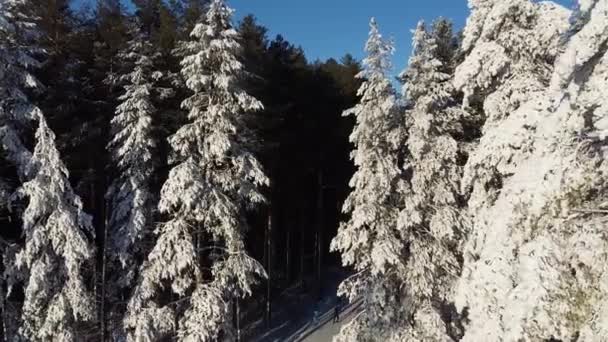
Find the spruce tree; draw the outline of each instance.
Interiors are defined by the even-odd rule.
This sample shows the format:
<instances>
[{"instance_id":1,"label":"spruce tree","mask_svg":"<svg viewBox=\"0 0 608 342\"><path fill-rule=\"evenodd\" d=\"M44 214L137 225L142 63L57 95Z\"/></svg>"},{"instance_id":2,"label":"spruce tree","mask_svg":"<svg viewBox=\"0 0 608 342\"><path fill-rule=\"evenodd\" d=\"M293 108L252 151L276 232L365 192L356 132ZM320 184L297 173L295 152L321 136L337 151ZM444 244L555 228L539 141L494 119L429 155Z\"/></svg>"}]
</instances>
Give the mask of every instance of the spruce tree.
<instances>
[{"instance_id":1,"label":"spruce tree","mask_svg":"<svg viewBox=\"0 0 608 342\"><path fill-rule=\"evenodd\" d=\"M558 5L549 2L535 3L529 0L489 1L474 0L469 3L471 10L464 32L462 49L465 55L463 62L456 68L454 83L456 88L464 92L464 105L467 110L484 118L482 130L483 135L471 151L463 172L462 191L468 205L468 214L472 218L467 239L464 248L464 265L462 275L457 285L455 300L459 309L467 312L471 321L464 338L495 340L504 335L500 315L490 298L503 298L511 288L511 261L508 257L490 261L494 252L502 251L518 253L512 247L513 237L497 234L497 219L510 216L507 209L497 202L507 194L503 188L509 183L515 169L531 155L533 141L530 137L539 126L540 122L536 111L519 110L524 104L541 97L549 83L553 59L558 53L561 37L568 29L568 11ZM516 202L516 198L507 197L503 200Z\"/></svg>"},{"instance_id":2,"label":"spruce tree","mask_svg":"<svg viewBox=\"0 0 608 342\"><path fill-rule=\"evenodd\" d=\"M31 72L31 69L39 67L41 63L31 55L38 50L30 44L32 36L35 32L28 28L35 24L32 17L23 12L25 2L11 0L1 0L0 6L0 89L2 96L0 96L0 137L2 144L2 157L17 168L17 174L22 182L26 176L26 169L32 154L24 145L24 135L28 121L33 119L32 111L33 106L24 92L29 88L39 88L40 84Z\"/></svg>"},{"instance_id":3,"label":"spruce tree","mask_svg":"<svg viewBox=\"0 0 608 342\"><path fill-rule=\"evenodd\" d=\"M119 326L112 327L113 335L122 335L122 314L126 309L116 304L125 301L120 299L130 292L135 283L139 261L145 259L145 239L151 235L154 215L155 197L152 188L154 175L159 165L153 124L157 111L152 98L162 97L167 93L167 89L159 88L156 83L163 76L162 72L155 70L155 60L160 56L148 40L149 36L136 27L133 31L133 38L119 55L120 63L128 67L126 73L118 77L117 82L123 85L124 92L119 98L120 102L111 123L113 137L108 146L111 153L113 166L117 173L106 194L109 201L109 223L105 251L107 282L106 286L113 316L111 321Z\"/></svg>"},{"instance_id":4,"label":"spruce tree","mask_svg":"<svg viewBox=\"0 0 608 342\"><path fill-rule=\"evenodd\" d=\"M406 248L397 224L402 198L407 192L400 164L400 152L405 138L404 123L388 73L391 67L390 58L393 52L393 45L382 38L376 23L372 18L370 25L371 29L366 46L367 56L363 62L363 71L357 76L364 81L359 90L360 103L343 114L356 116L356 124L350 138L355 147L351 155L357 169L350 183L352 191L344 203L343 212L350 215L350 219L340 225L337 235L332 242L331 249L341 253L343 265L354 267L356 273L341 284L338 293L352 300L363 298L364 311L350 323L344 326L336 340L343 341L395 340L404 325L403 278L405 267Z\"/></svg>"},{"instance_id":5,"label":"spruce tree","mask_svg":"<svg viewBox=\"0 0 608 342\"><path fill-rule=\"evenodd\" d=\"M33 67L37 67L41 64L36 59L30 58L25 59L19 58L20 54L29 58L30 49L26 47L20 47L17 43L19 39L17 32L26 23L31 24L30 20L23 22L14 20L14 13L20 13L20 4L12 1L0 0L0 160L2 176L0 176L1 190L0 206L3 212L15 212L14 194L16 190L27 178L27 172L32 153L26 147L25 143L27 139L26 135L28 123L32 117L31 112L32 106L24 92L28 85L35 88L40 85L37 81L29 83L25 80L36 80L29 71ZM2 328L3 335L12 338L18 336L19 321L21 314L20 307L22 303L9 303L8 298L11 292L2 290L1 294ZM6 269L5 274L2 278L2 287L8 289L20 280L14 277L19 274L14 268L14 256L15 250L18 246L9 247L3 244L2 249L2 262ZM3 232L8 231L10 226L3 220L2 224ZM11 220L21 213L16 213L7 217Z\"/></svg>"},{"instance_id":6,"label":"spruce tree","mask_svg":"<svg viewBox=\"0 0 608 342\"><path fill-rule=\"evenodd\" d=\"M419 23L414 33L413 46L414 52L404 73L406 102L411 106L406 115L408 132L407 146L409 157L405 167L411 175L409 181L412 191L404 196L405 205L400 214L399 228L403 233L408 249L405 278L407 282L408 307L404 308L411 318L404 330L401 341L442 341L457 340L462 333L455 321L457 317L453 305L452 290L460 272L461 246L467 226L461 211L460 188L461 169L458 160L460 146L454 136L462 136L461 122L464 116L453 96L455 92L451 84L450 65L454 54L451 31L445 21L437 21L434 26L435 30L428 32L423 22Z\"/></svg>"},{"instance_id":7,"label":"spruce tree","mask_svg":"<svg viewBox=\"0 0 608 342\"><path fill-rule=\"evenodd\" d=\"M208 341L233 336L230 317L232 300L251 293L251 288L257 277L266 275L263 268L246 253L243 237L247 230L246 210L265 202L259 187L266 185L268 181L256 159L249 150L253 139L245 124L248 113L262 109L262 104L241 89L241 80L245 73L239 60L240 46L237 33L231 26L232 10L221 0L214 0L211 5L203 22L197 24L191 34L192 40L182 45L182 75L193 94L181 104L189 111L188 122L169 139L173 150L173 168L162 190L159 209L166 219L157 229L158 240L144 265L140 281L129 304L129 314L126 321L130 340L154 339L172 334L173 329L180 340L195 341ZM161 299L162 292L171 292L175 300L169 304Z\"/></svg>"},{"instance_id":8,"label":"spruce tree","mask_svg":"<svg viewBox=\"0 0 608 342\"><path fill-rule=\"evenodd\" d=\"M503 177L501 188L487 208L475 212L473 230L466 249L464 272L457 291L456 302L460 309L467 312L469 321L463 341L495 340L514 341L524 340L599 341L606 339L606 293L604 287L606 271L607 241L603 227L607 165L605 161L605 110L606 103L602 78L606 76L606 43L608 39L607 1L581 1L574 26L567 30L566 44L553 52L558 56L552 73L547 77L551 82L508 115L512 121L491 129L510 128L499 133L503 142L522 148L521 156L504 162L508 169L508 177ZM536 128L523 134L522 124ZM538 70L531 70L527 77L538 77ZM496 135L487 129L486 136L496 139ZM551 39L564 39L550 34Z\"/></svg>"},{"instance_id":9,"label":"spruce tree","mask_svg":"<svg viewBox=\"0 0 608 342\"><path fill-rule=\"evenodd\" d=\"M568 28L568 11L559 5L549 2L536 3L530 0L473 0L469 2L471 12L464 30L462 49L466 57L456 69L454 80L455 87L464 93L464 106L473 114L483 117L483 136L472 152L465 168L463 183L465 193L469 198L469 205L474 212L491 205L499 193L505 177L512 173L512 167L528 153L526 137L535 129L534 118L512 116L521 105L540 95L549 83L553 61L557 54L561 38Z\"/></svg>"},{"instance_id":10,"label":"spruce tree","mask_svg":"<svg viewBox=\"0 0 608 342\"><path fill-rule=\"evenodd\" d=\"M28 199L28 204L23 213L23 234L25 238L24 246L16 256L16 266L26 285L23 309L23 321L19 331L21 336L29 341L80 341L83 337L78 333L79 323L93 320L94 304L93 299L86 285L89 274L84 271L91 268L94 249L90 241L94 234L90 216L83 212L81 200L73 191L69 182L67 169L61 160L55 144L55 136L49 128L43 115L39 110L35 110L38 123L36 134L36 146L28 167L28 172L35 176L24 184L18 194Z\"/></svg>"},{"instance_id":11,"label":"spruce tree","mask_svg":"<svg viewBox=\"0 0 608 342\"><path fill-rule=\"evenodd\" d=\"M90 264L94 251L90 241L93 234L90 217L83 212L80 199L73 191L69 182L67 169L61 160L56 146L54 133L50 129L42 112L27 96L28 90L34 88L41 89L41 85L31 73L32 69L41 65L36 58L42 51L36 44L39 37L34 18L29 14L33 4L28 1L11 1L5 0L0 2L0 57L3 61L2 66L1 88L3 93L0 109L2 128L2 147L9 160L17 169L22 184L12 198L16 200L22 199L25 206L21 217L23 241L12 264L7 263L12 259L5 254L6 276L9 292L22 283L24 287L24 299L21 309L22 317L16 321L20 329L4 326L9 339L19 338L30 341L75 341L83 338L78 332L82 323L93 319L93 301L86 285L88 275L85 271ZM17 128L31 125L37 126L34 140L35 146L32 154L24 146L27 130Z\"/></svg>"}]
</instances>

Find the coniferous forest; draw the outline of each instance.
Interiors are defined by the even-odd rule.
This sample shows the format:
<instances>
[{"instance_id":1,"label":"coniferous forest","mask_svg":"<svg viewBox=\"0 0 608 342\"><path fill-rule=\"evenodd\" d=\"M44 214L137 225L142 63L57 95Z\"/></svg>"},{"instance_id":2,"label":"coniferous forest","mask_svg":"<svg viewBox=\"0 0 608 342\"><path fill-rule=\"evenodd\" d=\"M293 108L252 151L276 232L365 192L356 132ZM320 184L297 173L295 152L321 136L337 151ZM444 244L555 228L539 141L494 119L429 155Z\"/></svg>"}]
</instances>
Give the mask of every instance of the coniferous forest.
<instances>
[{"instance_id":1,"label":"coniferous forest","mask_svg":"<svg viewBox=\"0 0 608 342\"><path fill-rule=\"evenodd\" d=\"M608 0L579 0L571 9L546 0L468 0L470 14L462 31L445 18L420 23L413 29L412 52L406 68L397 77L392 74L394 43L381 34L381 24L371 18L363 61L349 55L323 61L307 59L303 48L270 31L251 14L238 20L226 0L133 0L129 9L119 0L96 0L91 7L74 7L70 0L0 0L0 341L329 341L608 342L608 196L603 190L608 183Z\"/></svg>"}]
</instances>

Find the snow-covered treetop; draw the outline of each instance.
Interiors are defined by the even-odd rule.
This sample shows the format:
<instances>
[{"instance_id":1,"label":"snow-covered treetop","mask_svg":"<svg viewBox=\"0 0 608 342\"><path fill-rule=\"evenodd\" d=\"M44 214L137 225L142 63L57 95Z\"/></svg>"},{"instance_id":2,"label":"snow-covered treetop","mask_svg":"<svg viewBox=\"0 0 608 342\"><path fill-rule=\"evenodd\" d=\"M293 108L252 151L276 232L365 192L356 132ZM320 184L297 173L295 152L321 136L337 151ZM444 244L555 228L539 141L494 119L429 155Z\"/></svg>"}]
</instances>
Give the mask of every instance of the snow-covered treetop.
<instances>
[{"instance_id":1,"label":"snow-covered treetop","mask_svg":"<svg viewBox=\"0 0 608 342\"><path fill-rule=\"evenodd\" d=\"M88 293L83 272L93 256L93 249L89 241L94 234L90 216L83 212L81 200L74 192L70 184L67 170L61 159L55 143L55 136L48 126L45 117L38 107L31 103L24 91L28 88L42 88L38 81L31 73L31 69L42 65L36 58L41 51L35 43L38 32L34 20L27 14L31 3L25 0L19 1L0 0L0 139L8 160L16 166L22 184L14 198L21 197L27 204L22 214L24 244L16 256L16 268L8 268L6 277L22 279L25 288L21 325L19 333L25 341L47 341L51 340L74 341L78 339L76 331L80 322L90 320L93 316L93 300ZM30 152L24 145L26 128L37 125L34 152Z\"/></svg>"},{"instance_id":2,"label":"snow-covered treetop","mask_svg":"<svg viewBox=\"0 0 608 342\"><path fill-rule=\"evenodd\" d=\"M363 61L364 68L358 77L364 79L371 81L375 81L374 77L386 78L386 73L390 71L392 67L391 58L394 52L394 45L392 42L384 40L380 32L377 24L375 18L370 19L370 27L369 38L366 43L365 50L367 52L367 56Z\"/></svg>"},{"instance_id":3,"label":"snow-covered treetop","mask_svg":"<svg viewBox=\"0 0 608 342\"><path fill-rule=\"evenodd\" d=\"M563 35L568 31L569 10L550 2L535 3L529 0L481 1L470 1L472 12L465 29L464 48L467 53L465 60L457 67L454 80L455 87L464 92L464 105L485 118L484 133L476 151L471 154L466 167L462 184L464 194L470 194L469 206L475 208L492 203L506 175L512 174L514 166L530 151L530 134L536 127L536 117L516 110L531 99L540 97L550 82L553 61L558 54Z\"/></svg>"},{"instance_id":4,"label":"snow-covered treetop","mask_svg":"<svg viewBox=\"0 0 608 342\"><path fill-rule=\"evenodd\" d=\"M36 133L36 145L31 159L28 165L28 174L34 175L32 179L25 183L19 191L20 195L28 198L28 204L23 213L23 233L25 237L25 245L16 257L16 264L26 281L25 300L23 307L23 323L19 332L29 341L47 341L52 340L77 341L76 328L79 321L87 321L93 318L93 300L86 288L84 271L92 258L94 252L90 240L94 234L90 216L83 212L81 200L73 191L68 178L68 172L60 157L55 144L55 135L49 128L41 111L35 110L38 126Z\"/></svg>"},{"instance_id":5,"label":"snow-covered treetop","mask_svg":"<svg viewBox=\"0 0 608 342\"><path fill-rule=\"evenodd\" d=\"M436 39L432 33L427 32L423 22L419 22L415 32L413 44L414 48L407 70L403 73L408 81L406 94L413 107L408 112L408 140L407 144L410 155L406 167L411 169L413 174L411 180L412 194L405 197L406 203L405 209L401 214L401 224L414 239L426 239L420 233L425 230L433 237L432 241L439 241L446 243L451 240L457 240L462 234L462 224L457 204L459 192L460 169L457 165L458 144L449 133L458 133L459 121L463 114L452 97L454 90L450 81L450 75L442 71L445 64L451 61L441 61Z\"/></svg>"},{"instance_id":6,"label":"snow-covered treetop","mask_svg":"<svg viewBox=\"0 0 608 342\"><path fill-rule=\"evenodd\" d=\"M429 32L421 20L413 34L413 50L407 69L403 72L404 90L409 106L406 111L408 138L406 146L409 153L404 166L408 170L410 191L401 198L404 204L399 216L398 226L407 249L404 270L402 275L404 292L408 298L406 307L402 309L407 322L402 328L398 341L449 341L460 333L449 334L451 327L445 313L450 304L453 285L460 271L458 247L464 235L465 226L459 202L459 186L461 171L457 161L460 146L451 134L462 134L460 122L464 113L452 96L455 92L449 74L454 53L453 38L451 28L447 23L440 21L433 26L433 31ZM437 303L442 303L445 312L437 309Z\"/></svg>"},{"instance_id":7,"label":"snow-covered treetop","mask_svg":"<svg viewBox=\"0 0 608 342\"><path fill-rule=\"evenodd\" d=\"M437 86L450 79L450 75L444 72L445 68L444 65L450 61L440 61L438 54L438 45L436 39L427 32L424 22L420 21L414 31L412 45L413 49L413 53L409 60L408 67L402 74L405 84L405 92L406 100L420 108L424 106L435 106L435 108L440 108L446 105L446 100L450 98L448 91L452 88L450 84L446 84L442 87ZM422 96L431 101L421 101ZM433 110L433 108L426 108L423 110ZM432 85L435 88L427 88Z\"/></svg>"},{"instance_id":8,"label":"snow-covered treetop","mask_svg":"<svg viewBox=\"0 0 608 342\"><path fill-rule=\"evenodd\" d=\"M373 273L383 272L386 265L399 262L400 247L389 245L399 241L395 235L396 215L398 211L395 200L395 187L401 173L398 163L398 151L404 138L403 124L396 102L395 93L388 76L391 65L390 57L394 49L392 43L383 40L374 18L370 24L371 28L366 46L367 56L363 61L363 71L357 76L364 80L359 90L360 103L352 109L345 111L344 115L355 115L357 124L349 138L356 148L351 155L358 170L351 180L350 185L353 189L344 205L344 211L352 215L351 219L341 227L340 231L332 243L332 249L341 251L344 265L354 265L359 271L371 267Z\"/></svg>"},{"instance_id":9,"label":"snow-covered treetop","mask_svg":"<svg viewBox=\"0 0 608 342\"><path fill-rule=\"evenodd\" d=\"M256 279L266 274L260 264L246 254L243 237L247 229L245 210L266 201L259 188L269 183L261 166L249 149L253 139L246 125L247 114L263 108L262 104L241 87L245 71L239 59L241 51L238 34L231 26L232 10L221 0L211 1L207 16L192 31L191 40L182 44L178 52L184 56L181 65L186 85L194 94L182 102L182 107L188 111L189 122L181 128L169 139L173 152L172 161L175 165L161 191L159 210L170 218L157 228L158 240L144 267L141 280L130 303L127 324L132 339L151 338L169 333L176 318L178 322L177 333L180 339L191 341L211 341L222 331L228 337L231 333L229 315L231 298L251 294L251 288ZM167 284L177 296L191 295L176 310L174 306L161 307L155 303L158 292Z\"/></svg>"},{"instance_id":10,"label":"snow-covered treetop","mask_svg":"<svg viewBox=\"0 0 608 342\"><path fill-rule=\"evenodd\" d=\"M20 178L25 179L26 167L31 156L31 152L26 149L20 136L21 126L32 120L35 120L36 107L31 104L24 92L26 88L40 88L40 82L31 74L31 69L41 66L39 61L32 54L39 51L35 47L27 44L29 36L36 31L32 20L20 10L24 9L25 1L13 0L0 0L0 141L9 161L16 166Z\"/></svg>"},{"instance_id":11,"label":"snow-covered treetop","mask_svg":"<svg viewBox=\"0 0 608 342\"><path fill-rule=\"evenodd\" d=\"M149 189L151 178L155 169L155 159L153 155L156 145L153 136L152 120L157 111L151 99L159 93L154 84L163 74L154 70L154 49L151 43L145 40L142 34L136 33L134 39L130 41L126 50L120 53L119 57L124 64L130 65L130 71L118 77L126 92L119 97L120 103L116 109L116 113L111 122L113 137L108 146L119 173L106 195L112 200L110 223L111 230L109 250L112 258L117 257L123 266L131 263L132 256L142 250L137 242L141 240L149 227L152 212L151 204L152 196Z\"/></svg>"},{"instance_id":12,"label":"snow-covered treetop","mask_svg":"<svg viewBox=\"0 0 608 342\"><path fill-rule=\"evenodd\" d=\"M504 177L502 187L491 206L475 213L475 228L466 250L465 268L458 291L457 303L461 310L466 308L470 320L463 341L495 340L561 340L602 341L608 339L608 328L605 318L608 311L608 291L606 284L607 237L605 231L603 210L607 202L604 189L608 179L608 165L606 161L606 143L603 132L606 126L606 78L608 74L608 1L580 1L580 8L584 15L578 14L572 32L556 61L551 84L511 114L517 122L506 121L501 134L492 134L488 139L499 137L502 143L525 148L510 164L508 177ZM522 124L536 128L529 131L522 129Z\"/></svg>"},{"instance_id":13,"label":"snow-covered treetop","mask_svg":"<svg viewBox=\"0 0 608 342\"><path fill-rule=\"evenodd\" d=\"M400 163L405 136L404 123L389 76L391 66L390 57L393 52L393 43L383 40L376 23L372 18L366 48L367 56L363 62L363 71L357 76L364 81L359 90L360 102L353 108L345 111L343 115L354 115L357 121L350 138L356 149L350 154L357 169L350 182L351 191L343 206L343 212L350 215L349 220L341 224L337 235L331 243L331 250L341 252L343 264L353 266L358 272L341 284L338 293L352 300L363 298L367 310L342 329L336 341L366 340L372 337L382 338L390 336L396 331L401 330L401 305L390 306L397 300L405 300L401 292L405 248L396 222L406 188Z\"/></svg>"},{"instance_id":14,"label":"snow-covered treetop","mask_svg":"<svg viewBox=\"0 0 608 342\"><path fill-rule=\"evenodd\" d=\"M534 3L529 0L469 0L471 12L465 28L462 49L467 55L466 59L456 70L455 85L464 91L466 100L477 94L485 94L498 92L494 99L490 98L485 107L487 117L492 121L501 119L521 103L526 101L531 92L541 90L547 85L552 61L558 53L560 38L568 28L569 10L550 2Z\"/></svg>"},{"instance_id":15,"label":"snow-covered treetop","mask_svg":"<svg viewBox=\"0 0 608 342\"><path fill-rule=\"evenodd\" d=\"M232 201L254 205L262 203L264 199L258 188L268 183L259 163L248 150L252 138L245 121L245 115L263 108L262 104L241 87L241 80L245 76L242 64L239 60L241 49L238 40L238 33L230 25L232 10L225 5L223 0L212 1L204 24L196 24L191 36L195 40L187 43L186 50L192 52L181 63L186 84L195 94L183 102L182 106L189 111L188 116L192 123L181 128L170 140L176 159L183 162L175 171L192 163L198 164L201 170L194 173L202 176L211 188L207 189L183 189L185 192L172 188L170 180L163 189L160 211L171 212L179 208L193 210L197 220L206 217L213 222L212 218L219 214L215 209L223 211L230 207L216 208L210 212L202 209L207 205L217 205L212 202L206 203L189 202L201 194L198 190L209 191L220 190L230 196ZM231 232L238 222L225 221L234 215L218 215L216 219L223 223Z\"/></svg>"}]
</instances>

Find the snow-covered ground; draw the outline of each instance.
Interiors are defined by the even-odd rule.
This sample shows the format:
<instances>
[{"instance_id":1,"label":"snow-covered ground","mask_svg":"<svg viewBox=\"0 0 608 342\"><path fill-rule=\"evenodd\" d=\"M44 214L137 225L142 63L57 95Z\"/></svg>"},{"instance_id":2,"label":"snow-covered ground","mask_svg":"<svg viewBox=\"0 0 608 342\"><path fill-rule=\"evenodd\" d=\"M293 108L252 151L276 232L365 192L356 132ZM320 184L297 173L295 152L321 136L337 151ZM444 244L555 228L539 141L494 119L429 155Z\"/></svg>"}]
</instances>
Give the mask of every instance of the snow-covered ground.
<instances>
[{"instance_id":1,"label":"snow-covered ground","mask_svg":"<svg viewBox=\"0 0 608 342\"><path fill-rule=\"evenodd\" d=\"M352 320L361 309L361 302L356 302L347 306L340 315L340 322L336 323L333 322L333 306L327 306L316 322L314 318L302 325L302 326L286 335L277 334L271 330L269 332L255 341L262 342L331 342L333 337L338 334L342 326ZM280 330L285 329L284 325L276 328Z\"/></svg>"},{"instance_id":2,"label":"snow-covered ground","mask_svg":"<svg viewBox=\"0 0 608 342\"><path fill-rule=\"evenodd\" d=\"M331 312L327 321L321 321L320 324L315 327L310 327L310 329L303 334L298 336L298 337L292 341L311 342L331 342L333 337L338 334L342 326L350 322L352 318L356 316L360 309L360 303L357 303L349 307L342 313L340 323L333 323Z\"/></svg>"},{"instance_id":3,"label":"snow-covered ground","mask_svg":"<svg viewBox=\"0 0 608 342\"><path fill-rule=\"evenodd\" d=\"M298 287L286 290L281 296L273 301L273 314L272 325L269 330L264 327L263 319L260 318L248 324L243 333L244 341L251 342L292 342L315 341L331 341L333 336L339 332L341 326L351 320L360 309L361 305L360 301L355 301L343 308L339 323L333 323L333 316L336 300L337 285L350 273L340 269L333 269L325 274L322 292L322 300L317 301L305 291L301 293ZM315 311L319 313L315 320Z\"/></svg>"}]
</instances>

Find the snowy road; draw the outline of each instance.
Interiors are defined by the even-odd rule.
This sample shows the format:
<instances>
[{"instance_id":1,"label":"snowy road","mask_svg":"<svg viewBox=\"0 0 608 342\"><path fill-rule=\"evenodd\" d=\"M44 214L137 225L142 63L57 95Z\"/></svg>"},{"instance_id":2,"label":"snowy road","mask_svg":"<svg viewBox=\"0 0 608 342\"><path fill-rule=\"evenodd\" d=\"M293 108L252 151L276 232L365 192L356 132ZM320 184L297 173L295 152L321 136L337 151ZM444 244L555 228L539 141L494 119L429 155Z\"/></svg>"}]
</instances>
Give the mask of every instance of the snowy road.
<instances>
[{"instance_id":1,"label":"snowy road","mask_svg":"<svg viewBox=\"0 0 608 342\"><path fill-rule=\"evenodd\" d=\"M359 302L347 307L345 311L342 313L340 322L335 324L333 322L333 311L324 315L321 319L321 324L315 328L311 327L292 340L295 342L331 342L333 337L338 334L343 325L349 323L352 318L355 317L360 310L361 303Z\"/></svg>"}]
</instances>

